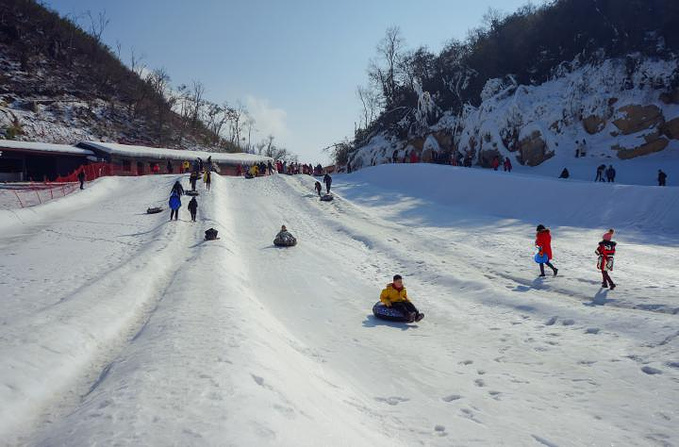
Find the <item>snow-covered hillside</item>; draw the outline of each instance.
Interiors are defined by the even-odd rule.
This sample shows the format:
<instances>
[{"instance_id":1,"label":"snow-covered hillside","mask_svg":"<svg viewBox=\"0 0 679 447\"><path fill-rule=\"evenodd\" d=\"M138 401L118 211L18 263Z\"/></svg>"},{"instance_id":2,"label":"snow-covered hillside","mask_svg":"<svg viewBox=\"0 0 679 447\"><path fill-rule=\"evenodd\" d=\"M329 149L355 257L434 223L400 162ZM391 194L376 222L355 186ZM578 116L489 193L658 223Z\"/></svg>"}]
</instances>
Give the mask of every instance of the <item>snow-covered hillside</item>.
<instances>
[{"instance_id":1,"label":"snow-covered hillside","mask_svg":"<svg viewBox=\"0 0 679 447\"><path fill-rule=\"evenodd\" d=\"M387 133L376 135L353 155L352 166L356 168L391 162L395 150L399 159L415 150L423 160L431 159L433 152L443 153L449 158L452 153L471 154L474 164L489 167L494 157L509 157L514 165L539 166L539 172L557 175L565 166L578 172L585 165L589 172L581 179L594 179L593 172L589 170L602 163L620 165L632 159L652 158L653 170L645 174L627 176L628 183L649 185L655 171L669 163L673 170L679 161L679 89L675 86L679 76L676 60L651 60L632 55L625 59L607 59L597 65L562 64L552 80L536 86L517 85L512 77L489 80L482 94L480 107L467 106L462 117L445 113L438 123L429 127L421 135L402 140ZM578 148L585 150L585 158L575 158Z\"/></svg>"},{"instance_id":2,"label":"snow-covered hillside","mask_svg":"<svg viewBox=\"0 0 679 447\"><path fill-rule=\"evenodd\" d=\"M386 165L335 178L336 200L325 204L312 192L314 178L278 176L249 180L216 176L210 192L200 189L198 223L190 223L184 206L180 222L167 222L168 214L144 215L147 206L163 205L176 176L100 179L81 192L29 210L0 212L0 294L4 304L0 319L0 440L6 445L284 445L307 446L482 445L536 446L677 445L676 403L679 398L679 281L677 277L679 189L569 182L429 165ZM403 274L412 300L427 316L418 324L387 323L373 318L370 309L394 273ZM617 228L616 291L600 290L593 251L604 229ZM539 278L532 258L535 224L552 227L558 277ZM292 249L276 249L271 242L281 223L287 225L300 242ZM219 241L203 242L203 231L212 226L220 231Z\"/></svg>"}]
</instances>

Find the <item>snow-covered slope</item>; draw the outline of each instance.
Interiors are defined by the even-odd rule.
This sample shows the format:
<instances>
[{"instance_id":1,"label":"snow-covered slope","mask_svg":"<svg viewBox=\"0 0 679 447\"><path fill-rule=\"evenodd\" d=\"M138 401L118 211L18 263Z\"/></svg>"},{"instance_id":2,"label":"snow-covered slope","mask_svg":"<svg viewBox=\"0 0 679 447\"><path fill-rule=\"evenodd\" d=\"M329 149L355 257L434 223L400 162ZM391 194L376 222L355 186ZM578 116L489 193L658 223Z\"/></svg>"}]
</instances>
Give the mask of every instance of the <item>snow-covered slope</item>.
<instances>
[{"instance_id":1,"label":"snow-covered slope","mask_svg":"<svg viewBox=\"0 0 679 447\"><path fill-rule=\"evenodd\" d=\"M653 60L631 55L626 59L607 59L598 64L579 65L575 62L562 65L552 80L539 85L517 85L512 77L489 80L481 96L481 104L477 107L467 106L461 117L446 112L434 126L421 125L427 130L404 141L385 133L377 134L352 155L352 167L358 168L390 162L395 150L400 158L414 150L426 159L428 150L450 155L454 151L472 156L474 164L487 167L495 157L509 157L514 165L539 166L530 170L542 175L557 176L565 166L578 179L593 179L596 166L603 163L622 167L627 173L618 180L631 184L653 184L659 168L671 170L673 175L679 175L679 89L675 86L679 76L676 60ZM584 148L586 157L575 158L577 148Z\"/></svg>"},{"instance_id":2,"label":"snow-covered slope","mask_svg":"<svg viewBox=\"0 0 679 447\"><path fill-rule=\"evenodd\" d=\"M0 326L0 437L7 444L50 445L134 444L157 445L561 445L674 445L677 441L675 407L679 395L677 242L677 189L563 183L480 171L421 165L380 167L336 178L337 200L324 204L312 193L313 178L280 176L257 179L215 178L211 192L200 191L199 223L166 222L168 215L141 215L146 206L163 203L175 176L119 179L109 193L104 181L92 186L94 200L87 202L84 193L56 201L44 219L45 206L33 208L38 218L28 223L8 222L15 236L0 236L4 257L0 259L0 295L8 297ZM404 275L412 299L428 317L415 325L383 323L369 313L382 288L395 272ZM615 292L599 290L593 251L604 228L619 228ZM537 220L553 228L555 259L561 275L540 280L532 260L534 227ZM282 223L300 240L296 248L280 250L270 242ZM204 243L202 231L212 226L220 231L221 240ZM635 206L643 200L659 225L642 216ZM620 207L595 208L605 197L614 197ZM503 191L521 199L493 198L485 190ZM535 191L546 190L558 204L548 208L549 199Z\"/></svg>"}]
</instances>

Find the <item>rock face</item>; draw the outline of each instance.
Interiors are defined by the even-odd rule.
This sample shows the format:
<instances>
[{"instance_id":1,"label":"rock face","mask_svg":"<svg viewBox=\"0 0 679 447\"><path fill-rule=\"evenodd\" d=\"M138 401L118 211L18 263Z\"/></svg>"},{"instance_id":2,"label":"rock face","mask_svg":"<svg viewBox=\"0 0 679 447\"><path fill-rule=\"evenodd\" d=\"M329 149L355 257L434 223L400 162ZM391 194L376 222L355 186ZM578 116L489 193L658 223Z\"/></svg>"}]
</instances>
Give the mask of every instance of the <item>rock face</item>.
<instances>
[{"instance_id":1,"label":"rock face","mask_svg":"<svg viewBox=\"0 0 679 447\"><path fill-rule=\"evenodd\" d=\"M648 129L656 127L664 123L664 118L661 110L655 105L644 106L638 105L628 105L617 110L625 116L612 122L619 129L623 135L630 135Z\"/></svg>"},{"instance_id":2,"label":"rock face","mask_svg":"<svg viewBox=\"0 0 679 447\"><path fill-rule=\"evenodd\" d=\"M555 153L553 151L549 151L546 143L540 131L534 131L530 136L523 139L519 142L520 163L533 167L538 165L552 157Z\"/></svg>"},{"instance_id":3,"label":"rock face","mask_svg":"<svg viewBox=\"0 0 679 447\"><path fill-rule=\"evenodd\" d=\"M671 139L679 140L679 117L678 117L664 123L660 128L661 132L667 137Z\"/></svg>"},{"instance_id":4,"label":"rock face","mask_svg":"<svg viewBox=\"0 0 679 447\"><path fill-rule=\"evenodd\" d=\"M494 159L500 157L500 151L493 149L491 150L484 150L480 151L478 164L485 168L490 168Z\"/></svg>"},{"instance_id":5,"label":"rock face","mask_svg":"<svg viewBox=\"0 0 679 447\"><path fill-rule=\"evenodd\" d=\"M618 146L612 148L616 150L619 158L624 160L646 155L664 150L669 145L669 140L663 137L658 138L632 149L625 149Z\"/></svg>"},{"instance_id":6,"label":"rock face","mask_svg":"<svg viewBox=\"0 0 679 447\"><path fill-rule=\"evenodd\" d=\"M662 93L660 96L660 100L666 104L679 104L679 87L678 87L673 90L668 92Z\"/></svg>"},{"instance_id":7,"label":"rock face","mask_svg":"<svg viewBox=\"0 0 679 447\"><path fill-rule=\"evenodd\" d=\"M593 135L603 130L607 122L602 118L595 115L591 115L583 120L583 124L584 128L588 134Z\"/></svg>"}]
</instances>

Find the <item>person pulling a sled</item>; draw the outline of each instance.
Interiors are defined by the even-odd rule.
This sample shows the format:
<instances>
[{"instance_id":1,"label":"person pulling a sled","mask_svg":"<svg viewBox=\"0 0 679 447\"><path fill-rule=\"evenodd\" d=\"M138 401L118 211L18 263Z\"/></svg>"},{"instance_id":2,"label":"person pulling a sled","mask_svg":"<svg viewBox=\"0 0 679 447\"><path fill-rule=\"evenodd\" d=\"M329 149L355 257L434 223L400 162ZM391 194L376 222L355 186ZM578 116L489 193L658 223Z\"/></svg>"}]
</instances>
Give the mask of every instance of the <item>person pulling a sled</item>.
<instances>
[{"instance_id":1,"label":"person pulling a sled","mask_svg":"<svg viewBox=\"0 0 679 447\"><path fill-rule=\"evenodd\" d=\"M610 288L610 290L614 290L616 286L610 277L609 272L613 270L614 258L617 243L611 240L615 232L612 228L603 235L602 241L599 242L598 247L595 252L598 256L597 269L601 271L603 279L602 288Z\"/></svg>"},{"instance_id":2,"label":"person pulling a sled","mask_svg":"<svg viewBox=\"0 0 679 447\"><path fill-rule=\"evenodd\" d=\"M421 321L425 314L420 313L414 305L409 299L401 275L395 275L393 278L393 282L387 285L385 289L381 292L380 301L387 307L394 308L402 312L409 322Z\"/></svg>"},{"instance_id":3,"label":"person pulling a sled","mask_svg":"<svg viewBox=\"0 0 679 447\"><path fill-rule=\"evenodd\" d=\"M537 231L535 244L538 249L538 253L536 256L536 262L538 262L540 267L541 277L545 277L544 266L545 264L553 270L553 275L557 277L558 269L551 264L552 255L551 240L551 234L549 229L546 228L541 224L537 226Z\"/></svg>"}]
</instances>

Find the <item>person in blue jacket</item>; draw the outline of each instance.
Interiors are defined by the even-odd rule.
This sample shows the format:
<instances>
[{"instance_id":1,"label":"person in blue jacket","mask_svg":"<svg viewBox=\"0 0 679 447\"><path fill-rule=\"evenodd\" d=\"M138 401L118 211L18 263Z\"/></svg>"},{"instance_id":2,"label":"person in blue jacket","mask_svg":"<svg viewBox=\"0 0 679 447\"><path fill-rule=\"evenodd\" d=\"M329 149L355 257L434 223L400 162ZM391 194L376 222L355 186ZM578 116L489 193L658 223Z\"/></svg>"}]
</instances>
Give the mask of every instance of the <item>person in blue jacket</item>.
<instances>
[{"instance_id":1,"label":"person in blue jacket","mask_svg":"<svg viewBox=\"0 0 679 447\"><path fill-rule=\"evenodd\" d=\"M173 191L169 199L169 206L171 210L171 214L170 221L174 218L174 220L178 220L178 213L179 209L181 206L181 200L179 195L177 192Z\"/></svg>"}]
</instances>

